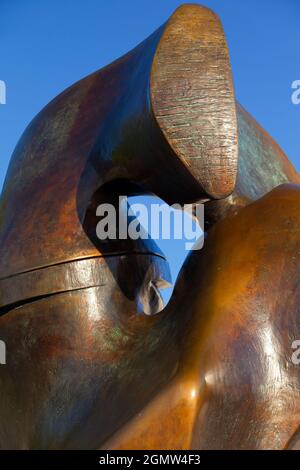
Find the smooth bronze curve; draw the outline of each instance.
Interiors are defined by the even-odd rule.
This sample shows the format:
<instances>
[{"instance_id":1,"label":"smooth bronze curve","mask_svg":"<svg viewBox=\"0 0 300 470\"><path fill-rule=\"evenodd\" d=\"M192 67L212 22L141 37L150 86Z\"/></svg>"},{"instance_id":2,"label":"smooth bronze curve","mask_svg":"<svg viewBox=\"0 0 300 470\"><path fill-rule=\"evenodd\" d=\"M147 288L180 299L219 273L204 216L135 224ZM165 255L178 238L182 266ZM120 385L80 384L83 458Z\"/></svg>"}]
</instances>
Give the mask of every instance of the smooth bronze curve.
<instances>
[{"instance_id":1,"label":"smooth bronze curve","mask_svg":"<svg viewBox=\"0 0 300 470\"><path fill-rule=\"evenodd\" d=\"M297 448L299 444L300 400L299 370L291 360L293 339L300 338L299 308L300 199L299 186L280 183L300 183L299 176L276 143L235 100L227 48L220 21L211 10L195 5L182 5L163 26L128 54L70 87L43 109L28 127L13 154L0 201L0 336L7 346L8 360L0 375L0 449L232 449ZM151 192L170 204L205 200L208 232L204 249L188 256L168 306L164 306L160 289L171 282L167 260L152 240L131 240L99 241L96 236L96 207L105 201L117 207L118 195L144 194Z\"/></svg>"}]
</instances>

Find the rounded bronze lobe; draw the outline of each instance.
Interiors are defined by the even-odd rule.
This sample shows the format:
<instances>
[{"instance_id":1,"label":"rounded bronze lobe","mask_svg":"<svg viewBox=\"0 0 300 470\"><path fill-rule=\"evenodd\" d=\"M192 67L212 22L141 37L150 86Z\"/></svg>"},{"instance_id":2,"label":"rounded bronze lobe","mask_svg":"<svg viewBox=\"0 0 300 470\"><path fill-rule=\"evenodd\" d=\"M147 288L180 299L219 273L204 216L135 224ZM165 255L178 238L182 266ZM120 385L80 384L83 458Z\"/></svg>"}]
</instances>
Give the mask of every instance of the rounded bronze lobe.
<instances>
[{"instance_id":1,"label":"rounded bronze lobe","mask_svg":"<svg viewBox=\"0 0 300 470\"><path fill-rule=\"evenodd\" d=\"M240 210L237 215L228 217L214 225L209 233L203 250L191 253L176 287L172 301L165 310L179 309L186 319L188 326L183 332L178 369L174 377L139 414L101 447L107 449L270 449L299 448L300 396L300 382L299 365L292 361L292 342L300 338L299 293L300 267L300 185L281 185L259 200Z\"/></svg>"},{"instance_id":2,"label":"rounded bronze lobe","mask_svg":"<svg viewBox=\"0 0 300 470\"><path fill-rule=\"evenodd\" d=\"M0 305L0 334L7 346L7 363L0 376L0 387L3 398L0 405L0 448L96 448L140 410L174 374L177 366L180 340L186 319L180 313L164 314L151 318L138 313L139 304L143 313L160 308L160 299L155 294L155 282L166 278L166 263L151 242L100 246L93 236L93 211L97 203L112 201L125 188L140 187L140 192L151 191L170 203L222 197L229 194L234 187L237 161L235 106L227 50L220 22L210 10L194 6L183 6L156 32L131 52L110 65L75 84L50 103L32 122L21 139L11 161L0 202ZM184 129L182 115L188 118L188 129ZM188 74L184 70L184 62L189 62ZM175 66L171 62L170 54L174 54Z\"/></svg>"},{"instance_id":3,"label":"rounded bronze lobe","mask_svg":"<svg viewBox=\"0 0 300 470\"><path fill-rule=\"evenodd\" d=\"M40 112L27 129L13 154L1 198L0 213L1 220L0 235L0 279L30 270L75 260L103 255L86 234L84 222L88 208L94 196L105 183L121 180L137 183L145 191L150 191L170 203L182 203L202 199L223 197L231 193L234 187L237 168L237 131L235 105L227 48L220 22L214 13L205 8L193 5L184 5L177 10L168 22L132 51L110 65L80 81L65 91ZM116 248L115 255L129 250Z\"/></svg>"},{"instance_id":4,"label":"rounded bronze lobe","mask_svg":"<svg viewBox=\"0 0 300 470\"><path fill-rule=\"evenodd\" d=\"M14 154L1 199L0 212L1 273L0 296L1 301L0 334L7 344L9 361L0 376L1 402L0 444L1 448L204 448L280 448L296 444L292 437L299 427L299 375L287 360L289 340L298 334L297 299L299 233L299 190L293 187L279 188L261 200L244 208L253 199L245 197L239 213L233 217L227 216L211 230L204 251L190 256L170 304L160 315L152 318L137 314L136 297L151 309L151 294L143 280L159 277L161 257L150 244L120 246L114 251L101 250L90 235L89 216L94 204L129 182L155 193L170 203L226 197L234 189L237 159L235 106L226 47L219 21L211 11L193 4L179 8L167 23L133 51L109 66L74 85L46 107L27 129ZM253 182L246 177L252 164L240 166L240 187L246 193L256 186L255 199L273 185L268 167ZM240 149L244 143L244 156L258 135L259 163L270 140L251 122L249 132L240 132ZM279 178L296 178L288 166L279 165ZM271 146L266 159L276 165L278 152ZM245 117L239 109L239 123Z\"/></svg>"}]
</instances>

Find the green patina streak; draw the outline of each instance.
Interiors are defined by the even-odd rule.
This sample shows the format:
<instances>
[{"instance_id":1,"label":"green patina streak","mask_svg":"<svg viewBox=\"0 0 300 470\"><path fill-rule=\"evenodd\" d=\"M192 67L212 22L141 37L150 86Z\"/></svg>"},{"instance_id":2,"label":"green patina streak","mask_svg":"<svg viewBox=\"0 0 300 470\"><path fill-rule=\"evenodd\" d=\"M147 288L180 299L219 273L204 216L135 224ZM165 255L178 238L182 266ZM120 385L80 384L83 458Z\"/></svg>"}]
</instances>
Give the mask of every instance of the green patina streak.
<instances>
[{"instance_id":1,"label":"green patina streak","mask_svg":"<svg viewBox=\"0 0 300 470\"><path fill-rule=\"evenodd\" d=\"M259 128L255 128L247 116L238 107L238 123L239 145L239 165L237 181L238 192L252 200L260 197L271 190L275 187L283 183L289 182L289 179L284 170L279 154L280 150L271 143L266 141Z\"/></svg>"}]
</instances>

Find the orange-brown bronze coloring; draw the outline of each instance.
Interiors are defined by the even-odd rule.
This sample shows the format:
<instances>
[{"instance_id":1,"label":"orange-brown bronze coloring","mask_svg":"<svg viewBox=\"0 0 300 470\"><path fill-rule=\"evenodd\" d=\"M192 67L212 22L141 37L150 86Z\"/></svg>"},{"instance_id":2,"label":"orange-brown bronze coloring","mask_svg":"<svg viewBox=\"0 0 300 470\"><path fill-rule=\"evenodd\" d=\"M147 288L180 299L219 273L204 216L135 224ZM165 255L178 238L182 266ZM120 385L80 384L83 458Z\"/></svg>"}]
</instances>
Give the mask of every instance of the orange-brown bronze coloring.
<instances>
[{"instance_id":1,"label":"orange-brown bronze coloring","mask_svg":"<svg viewBox=\"0 0 300 470\"><path fill-rule=\"evenodd\" d=\"M208 9L194 5L182 5L165 24L131 52L72 86L50 103L32 122L19 142L11 161L0 202L0 337L12 353L0 376L0 449L279 449L299 447L300 403L300 367L291 362L293 340L300 339L299 295L300 211L299 176L276 143L235 100L226 43L219 19ZM159 288L170 283L168 262L152 240L99 241L95 235L96 207L103 202L115 204L119 195L141 194L154 193L170 204L205 200L208 236L203 250L191 253L182 270L169 304L164 307Z\"/></svg>"}]
</instances>

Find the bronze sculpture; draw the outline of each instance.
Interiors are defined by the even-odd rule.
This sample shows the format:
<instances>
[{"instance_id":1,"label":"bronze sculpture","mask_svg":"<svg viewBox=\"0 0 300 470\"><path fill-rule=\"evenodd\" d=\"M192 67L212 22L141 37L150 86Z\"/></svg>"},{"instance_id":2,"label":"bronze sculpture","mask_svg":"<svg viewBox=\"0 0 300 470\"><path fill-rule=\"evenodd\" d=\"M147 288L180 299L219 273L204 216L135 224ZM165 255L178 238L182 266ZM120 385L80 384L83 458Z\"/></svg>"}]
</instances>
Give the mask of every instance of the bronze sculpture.
<instances>
[{"instance_id":1,"label":"bronze sculpture","mask_svg":"<svg viewBox=\"0 0 300 470\"><path fill-rule=\"evenodd\" d=\"M235 102L226 43L219 20L209 9L194 5L182 5L163 26L126 56L70 87L46 107L31 123L14 152L1 198L0 335L12 353L0 376L0 448L200 449L215 448L282 448L298 446L297 432L300 421L300 378L298 368L289 361L290 343L300 335L297 286L299 277L299 176L272 138ZM169 202L206 201L208 240L202 251L192 253L184 266L170 302L164 309L158 287L169 281L167 261L151 241L99 241L95 235L95 208L102 202L114 203L118 194L140 194L151 192ZM138 315L139 305L145 313L160 313L156 315Z\"/></svg>"}]
</instances>

